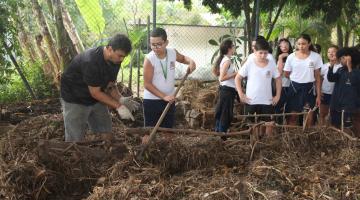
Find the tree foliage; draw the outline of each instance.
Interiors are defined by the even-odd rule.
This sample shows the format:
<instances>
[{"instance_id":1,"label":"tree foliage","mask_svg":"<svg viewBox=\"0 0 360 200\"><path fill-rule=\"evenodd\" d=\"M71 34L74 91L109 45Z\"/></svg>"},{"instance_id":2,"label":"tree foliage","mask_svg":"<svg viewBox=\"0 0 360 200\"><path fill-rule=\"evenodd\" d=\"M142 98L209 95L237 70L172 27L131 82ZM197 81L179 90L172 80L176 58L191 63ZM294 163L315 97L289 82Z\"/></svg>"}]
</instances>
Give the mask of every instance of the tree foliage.
<instances>
[{"instance_id":1,"label":"tree foliage","mask_svg":"<svg viewBox=\"0 0 360 200\"><path fill-rule=\"evenodd\" d=\"M81 14L90 30L91 31L100 35L103 33L105 26L105 18L104 20L102 9L99 3L99 0L76 0L76 3L79 9Z\"/></svg>"}]
</instances>

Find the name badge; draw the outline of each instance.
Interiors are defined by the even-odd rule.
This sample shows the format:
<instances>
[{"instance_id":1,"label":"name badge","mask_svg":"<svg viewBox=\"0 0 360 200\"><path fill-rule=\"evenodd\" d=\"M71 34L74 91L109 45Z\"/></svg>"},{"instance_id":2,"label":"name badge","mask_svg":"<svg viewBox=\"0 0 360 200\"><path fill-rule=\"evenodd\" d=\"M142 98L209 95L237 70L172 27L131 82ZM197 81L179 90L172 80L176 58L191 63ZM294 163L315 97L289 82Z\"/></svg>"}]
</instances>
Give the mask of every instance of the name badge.
<instances>
[{"instance_id":1,"label":"name badge","mask_svg":"<svg viewBox=\"0 0 360 200\"><path fill-rule=\"evenodd\" d=\"M174 70L175 68L175 63L176 62L172 61L170 63L170 70Z\"/></svg>"},{"instance_id":2,"label":"name badge","mask_svg":"<svg viewBox=\"0 0 360 200\"><path fill-rule=\"evenodd\" d=\"M315 68L315 66L314 62L311 61L309 64L309 68Z\"/></svg>"},{"instance_id":3,"label":"name badge","mask_svg":"<svg viewBox=\"0 0 360 200\"><path fill-rule=\"evenodd\" d=\"M272 72L268 71L266 73L266 78L271 78L271 73Z\"/></svg>"}]
</instances>

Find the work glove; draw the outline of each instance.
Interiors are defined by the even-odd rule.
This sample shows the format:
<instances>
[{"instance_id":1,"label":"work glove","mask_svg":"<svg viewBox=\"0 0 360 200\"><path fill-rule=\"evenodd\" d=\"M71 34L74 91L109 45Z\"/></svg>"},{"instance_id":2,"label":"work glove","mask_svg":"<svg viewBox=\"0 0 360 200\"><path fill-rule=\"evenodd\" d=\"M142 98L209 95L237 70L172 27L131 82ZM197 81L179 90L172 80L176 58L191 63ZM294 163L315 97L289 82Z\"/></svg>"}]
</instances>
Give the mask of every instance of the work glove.
<instances>
[{"instance_id":1,"label":"work glove","mask_svg":"<svg viewBox=\"0 0 360 200\"><path fill-rule=\"evenodd\" d=\"M118 113L121 119L132 119L130 120L135 121L134 117L127 107L125 105L121 105L121 106L116 109L116 110Z\"/></svg>"},{"instance_id":2,"label":"work glove","mask_svg":"<svg viewBox=\"0 0 360 200\"><path fill-rule=\"evenodd\" d=\"M122 97L124 96L120 97L119 101L120 103L121 104L126 106L130 112L134 112L135 111L139 108L140 104L134 100L133 99L130 95L130 97Z\"/></svg>"}]
</instances>

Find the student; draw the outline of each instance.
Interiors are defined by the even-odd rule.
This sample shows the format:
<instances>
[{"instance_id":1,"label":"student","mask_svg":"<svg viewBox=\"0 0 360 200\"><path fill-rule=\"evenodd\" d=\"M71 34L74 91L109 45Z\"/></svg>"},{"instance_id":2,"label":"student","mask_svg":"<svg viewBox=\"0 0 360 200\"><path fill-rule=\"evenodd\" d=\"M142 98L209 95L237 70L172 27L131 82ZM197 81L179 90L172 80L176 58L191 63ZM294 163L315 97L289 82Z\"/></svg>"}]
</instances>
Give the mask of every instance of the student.
<instances>
[{"instance_id":1,"label":"student","mask_svg":"<svg viewBox=\"0 0 360 200\"><path fill-rule=\"evenodd\" d=\"M247 114L269 114L273 113L273 105L277 104L280 98L281 92L281 78L275 64L269 61L267 58L269 48L269 44L264 40L258 40L255 45L254 59L250 59L246 61L235 78L236 87L241 101L245 103L246 105L245 109ZM272 87L271 85L272 79L276 79L276 94L273 98L272 91ZM246 93L244 93L241 84L242 80L247 76ZM271 134L271 127L267 127L266 131L267 135ZM270 117L265 117L261 120L270 121Z\"/></svg>"},{"instance_id":2,"label":"student","mask_svg":"<svg viewBox=\"0 0 360 200\"><path fill-rule=\"evenodd\" d=\"M286 105L287 101L287 97L288 89L290 85L290 81L284 74L284 66L287 58L293 51L291 44L289 40L285 38L283 38L279 40L279 44L277 48L276 56L275 56L277 63L277 67L279 72L282 76L282 90L280 99L278 103L275 107L275 113L289 112L288 111ZM276 119L281 122L281 121L280 117Z\"/></svg>"},{"instance_id":3,"label":"student","mask_svg":"<svg viewBox=\"0 0 360 200\"><path fill-rule=\"evenodd\" d=\"M254 59L255 55L254 56L256 42L259 41L266 41L266 40L263 36L259 35L253 39L252 44L252 53L250 54L249 55L245 60L245 62L249 59ZM271 53L270 48L269 46L269 51L267 55L267 59L271 62L272 62L276 65L275 59L274 58L272 54Z\"/></svg>"},{"instance_id":4,"label":"student","mask_svg":"<svg viewBox=\"0 0 360 200\"><path fill-rule=\"evenodd\" d=\"M342 65L335 73L334 70L335 65L330 65L327 76L328 80L335 83L330 105L331 124L339 129L341 127L342 119L342 111L344 111L344 127L351 127L353 123L358 123L352 118L359 115L360 105L360 53L357 49L353 48L344 48L337 51L336 56L340 61ZM359 131L358 129L354 132L359 136Z\"/></svg>"},{"instance_id":5,"label":"student","mask_svg":"<svg viewBox=\"0 0 360 200\"><path fill-rule=\"evenodd\" d=\"M333 45L328 48L327 55L329 62L323 65L321 69L322 82L321 93L320 117L320 121L319 121L321 125L325 125L326 123L326 117L328 116L329 112L329 107L332 94L334 87L334 83L328 81L327 77L328 71L330 66L333 66L333 72L336 72L341 66L341 65L336 57L336 53L338 49L338 47L334 45Z\"/></svg>"},{"instance_id":6,"label":"student","mask_svg":"<svg viewBox=\"0 0 360 200\"><path fill-rule=\"evenodd\" d=\"M322 60L319 54L313 51L311 43L311 39L309 35L305 34L302 34L296 39L297 51L289 55L284 66L285 76L290 79L290 87L288 93L288 101L287 105L290 112L303 112L306 107L313 109L315 105L320 107L321 97L321 88L320 69L323 64ZM288 124L292 125L296 125L297 119L297 115L290 115ZM313 123L313 116L311 112L308 118L308 122ZM315 97L315 89L317 94Z\"/></svg>"},{"instance_id":7,"label":"student","mask_svg":"<svg viewBox=\"0 0 360 200\"><path fill-rule=\"evenodd\" d=\"M230 126L230 124L233 118L233 111L234 99L237 94L235 87L235 83L234 79L237 73L233 64L232 65L231 57L235 52L235 47L231 39L229 39L222 42L220 46L220 55L217 59L214 66L214 74L219 77L220 86L219 89L219 98L216 106L215 113L215 118L216 122L215 129L216 132L227 132Z\"/></svg>"},{"instance_id":8,"label":"student","mask_svg":"<svg viewBox=\"0 0 360 200\"><path fill-rule=\"evenodd\" d=\"M167 104L170 102L172 104L163 121L160 126L168 128L172 128L174 124L175 107L174 103L175 99L174 93L175 89L175 62L179 62L188 65L188 72L190 73L194 71L196 67L195 62L190 58L183 55L173 48L166 48L169 42L167 39L167 34L165 30L161 28L155 28L150 35L150 43L152 51L147 55L144 61L144 98L143 102L144 110L144 116L145 126L155 126Z\"/></svg>"}]
</instances>

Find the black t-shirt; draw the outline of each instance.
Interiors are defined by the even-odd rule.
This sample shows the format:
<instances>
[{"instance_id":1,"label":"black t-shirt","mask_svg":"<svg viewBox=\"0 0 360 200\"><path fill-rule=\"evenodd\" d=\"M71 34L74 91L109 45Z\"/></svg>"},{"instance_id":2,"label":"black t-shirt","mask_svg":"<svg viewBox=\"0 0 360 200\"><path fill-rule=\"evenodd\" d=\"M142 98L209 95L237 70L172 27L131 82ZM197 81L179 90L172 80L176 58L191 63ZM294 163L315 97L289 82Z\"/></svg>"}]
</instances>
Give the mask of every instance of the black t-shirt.
<instances>
[{"instance_id":1,"label":"black t-shirt","mask_svg":"<svg viewBox=\"0 0 360 200\"><path fill-rule=\"evenodd\" d=\"M63 74L61 80L61 97L67 102L80 104L85 105L92 105L99 102L91 96L89 91L88 86L97 87L101 87L102 91L106 88L109 82L115 82L120 68L119 65L115 65L111 63L106 62L104 59L103 48L105 48L101 46L96 48L90 49L74 57L73 59Z\"/></svg>"}]
</instances>

